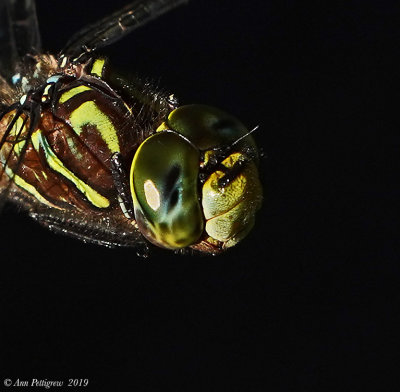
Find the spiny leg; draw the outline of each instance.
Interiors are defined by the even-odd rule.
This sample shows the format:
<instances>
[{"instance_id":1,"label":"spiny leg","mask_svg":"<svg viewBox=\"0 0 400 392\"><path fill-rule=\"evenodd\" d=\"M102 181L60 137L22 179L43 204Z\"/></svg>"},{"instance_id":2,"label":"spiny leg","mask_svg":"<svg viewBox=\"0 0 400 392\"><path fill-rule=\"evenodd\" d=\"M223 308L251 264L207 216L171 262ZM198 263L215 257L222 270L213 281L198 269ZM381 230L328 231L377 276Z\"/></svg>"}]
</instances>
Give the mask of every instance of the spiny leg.
<instances>
[{"instance_id":1,"label":"spiny leg","mask_svg":"<svg viewBox=\"0 0 400 392\"><path fill-rule=\"evenodd\" d=\"M61 58L67 56L73 61L85 62L85 55L98 49L109 45L125 36L137 28L180 5L185 3L189 0L138 0L129 4L122 9L83 29L73 36L61 53Z\"/></svg>"},{"instance_id":2,"label":"spiny leg","mask_svg":"<svg viewBox=\"0 0 400 392\"><path fill-rule=\"evenodd\" d=\"M126 178L129 178L123 166L121 154L115 152L111 158L111 169L114 181L118 194L118 199L122 210L125 216L130 219L134 219L134 212L132 206L132 200L130 192L126 182Z\"/></svg>"}]
</instances>

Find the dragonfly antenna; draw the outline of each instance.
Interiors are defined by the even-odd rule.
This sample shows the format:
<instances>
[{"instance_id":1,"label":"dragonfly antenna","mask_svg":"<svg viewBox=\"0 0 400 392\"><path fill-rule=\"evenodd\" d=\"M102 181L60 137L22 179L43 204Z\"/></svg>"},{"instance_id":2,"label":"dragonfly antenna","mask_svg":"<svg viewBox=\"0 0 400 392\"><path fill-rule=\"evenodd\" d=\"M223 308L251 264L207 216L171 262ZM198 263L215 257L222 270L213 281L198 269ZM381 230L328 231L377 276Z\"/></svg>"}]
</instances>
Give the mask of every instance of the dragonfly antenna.
<instances>
[{"instance_id":1,"label":"dragonfly antenna","mask_svg":"<svg viewBox=\"0 0 400 392\"><path fill-rule=\"evenodd\" d=\"M231 145L232 146L233 146L238 143L245 138L250 135L254 132L259 128L259 125L256 125L255 127L244 135L235 140Z\"/></svg>"}]
</instances>

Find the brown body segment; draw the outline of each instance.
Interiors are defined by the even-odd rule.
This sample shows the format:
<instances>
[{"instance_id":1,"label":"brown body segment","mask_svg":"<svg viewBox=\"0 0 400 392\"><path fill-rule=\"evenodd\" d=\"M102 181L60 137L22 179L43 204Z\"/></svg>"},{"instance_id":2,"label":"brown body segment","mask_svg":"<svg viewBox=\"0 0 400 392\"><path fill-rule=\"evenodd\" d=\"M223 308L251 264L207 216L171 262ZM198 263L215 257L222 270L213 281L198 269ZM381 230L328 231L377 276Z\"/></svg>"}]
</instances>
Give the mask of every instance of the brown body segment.
<instances>
[{"instance_id":1,"label":"brown body segment","mask_svg":"<svg viewBox=\"0 0 400 392\"><path fill-rule=\"evenodd\" d=\"M7 167L11 170L4 174L10 176L11 172L30 185L34 187L36 191L54 207L65 208L69 205L81 209L86 209L91 208L91 203L88 202L76 188L74 184L50 168L46 160L45 154L41 148L37 151L34 147L32 141L28 139L23 161L19 162L19 150L15 147L13 148L16 139L14 135L10 135L7 140L1 147L0 152L2 159L8 159ZM49 145L56 134L56 136L68 131L68 125L53 120L51 123L51 128L46 128L41 120L38 127L43 133L44 137L48 136ZM4 133L16 112L13 111L5 115L0 125L0 138ZM22 139L27 137L26 130L29 126L29 119L28 119L24 130L18 139L22 143ZM53 151L62 152L57 146L57 141L55 140ZM50 115L46 112L42 118L46 118L47 125L50 125L48 119ZM19 181L15 181L20 188L22 187ZM92 162L99 163L92 159Z\"/></svg>"},{"instance_id":2,"label":"brown body segment","mask_svg":"<svg viewBox=\"0 0 400 392\"><path fill-rule=\"evenodd\" d=\"M57 119L50 113L46 112L42 116L40 127L52 149L58 157L62 157L63 164L79 178L105 196L111 196L114 185L110 170L84 143L81 137L77 136L68 124Z\"/></svg>"},{"instance_id":3,"label":"brown body segment","mask_svg":"<svg viewBox=\"0 0 400 392\"><path fill-rule=\"evenodd\" d=\"M123 146L126 154L127 146L126 141L120 144L118 139L120 135L116 130L129 124L129 114L121 99L113 98L90 87L84 93L73 95L65 103L57 102L52 108L48 107L44 109L37 127L32 133L40 132L63 167L70 172L86 185L106 198L110 200L110 205L116 203L116 193L111 172L111 157L113 153L119 151L112 151L105 141L96 124L90 117L90 112L79 133L71 127L71 116L78 111L80 116L85 117L86 112L79 107L86 103L93 103L101 115L106 116L115 131L115 144ZM36 189L42 196L52 204L62 207L66 207L66 203L80 209L94 208L93 206L79 190L72 181L53 169L47 160L45 152L41 146L36 150L32 142L28 140L24 158L19 167L17 165L19 158L15 144L18 128L15 124L15 131L11 133L1 147L3 162L8 158L8 166L10 170ZM0 124L0 138L4 133L15 115L15 110L4 116ZM28 136L29 118L26 123L18 141ZM58 91L58 98L70 91L72 87L67 86ZM20 124L26 118L24 113L20 115Z\"/></svg>"}]
</instances>

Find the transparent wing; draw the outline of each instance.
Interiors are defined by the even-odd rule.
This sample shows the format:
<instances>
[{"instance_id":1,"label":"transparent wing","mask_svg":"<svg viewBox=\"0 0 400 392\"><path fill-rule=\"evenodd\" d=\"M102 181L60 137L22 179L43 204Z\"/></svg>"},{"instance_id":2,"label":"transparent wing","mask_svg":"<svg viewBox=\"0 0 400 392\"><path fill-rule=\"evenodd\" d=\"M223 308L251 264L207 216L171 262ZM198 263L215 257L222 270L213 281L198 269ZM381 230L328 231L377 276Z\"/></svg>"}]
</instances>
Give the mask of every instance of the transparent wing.
<instances>
[{"instance_id":1,"label":"transparent wing","mask_svg":"<svg viewBox=\"0 0 400 392\"><path fill-rule=\"evenodd\" d=\"M74 35L60 54L65 55L76 61L83 61L86 54L108 45L120 39L137 28L180 5L187 3L188 0L138 0L129 4L122 9L83 29Z\"/></svg>"},{"instance_id":2,"label":"transparent wing","mask_svg":"<svg viewBox=\"0 0 400 392\"><path fill-rule=\"evenodd\" d=\"M0 73L8 79L16 72L16 66L23 56L29 53L39 53L41 50L41 42L36 13L35 0L0 0Z\"/></svg>"}]
</instances>

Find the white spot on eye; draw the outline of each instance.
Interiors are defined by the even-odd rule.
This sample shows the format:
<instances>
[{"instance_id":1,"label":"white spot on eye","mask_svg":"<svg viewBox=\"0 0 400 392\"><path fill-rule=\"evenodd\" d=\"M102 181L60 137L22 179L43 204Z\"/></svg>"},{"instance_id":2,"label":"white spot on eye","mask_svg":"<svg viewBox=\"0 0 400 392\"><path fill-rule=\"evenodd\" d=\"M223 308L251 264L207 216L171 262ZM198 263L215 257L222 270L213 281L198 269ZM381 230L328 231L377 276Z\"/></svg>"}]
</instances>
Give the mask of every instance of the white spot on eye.
<instances>
[{"instance_id":1,"label":"white spot on eye","mask_svg":"<svg viewBox=\"0 0 400 392\"><path fill-rule=\"evenodd\" d=\"M149 206L155 211L160 207L160 194L152 180L146 180L144 184L144 189L146 200Z\"/></svg>"}]
</instances>

